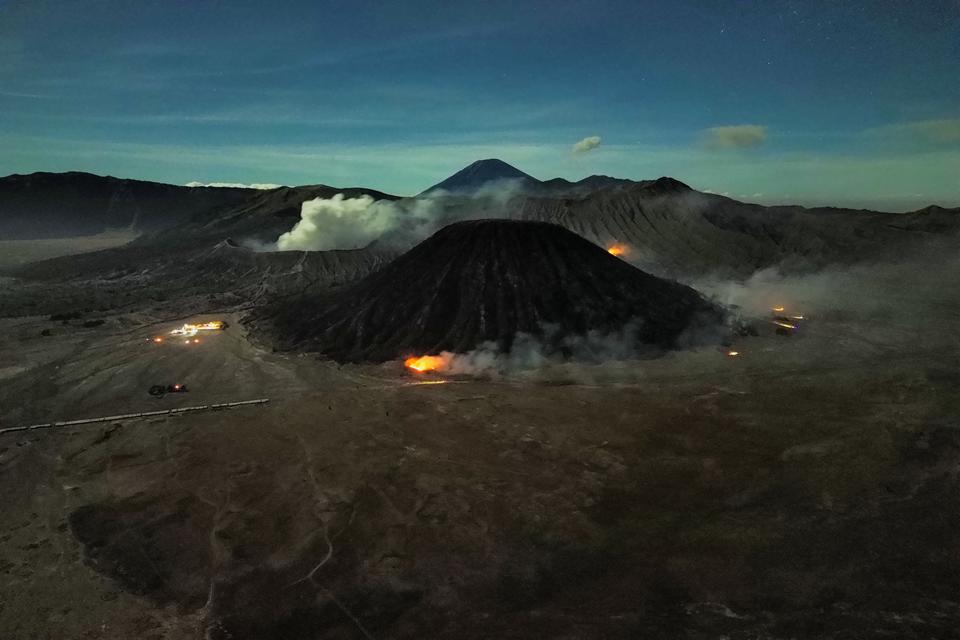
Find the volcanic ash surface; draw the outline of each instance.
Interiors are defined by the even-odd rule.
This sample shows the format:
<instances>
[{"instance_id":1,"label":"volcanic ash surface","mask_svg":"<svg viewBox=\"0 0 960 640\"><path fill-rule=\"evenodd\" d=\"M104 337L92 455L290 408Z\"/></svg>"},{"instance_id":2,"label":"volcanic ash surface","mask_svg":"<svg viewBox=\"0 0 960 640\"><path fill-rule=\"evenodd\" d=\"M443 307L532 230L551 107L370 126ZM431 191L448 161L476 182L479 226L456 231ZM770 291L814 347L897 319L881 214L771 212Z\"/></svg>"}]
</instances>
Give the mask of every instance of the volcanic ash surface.
<instances>
[{"instance_id":1,"label":"volcanic ash surface","mask_svg":"<svg viewBox=\"0 0 960 640\"><path fill-rule=\"evenodd\" d=\"M647 274L570 231L550 223L503 220L477 220L449 225L388 265L335 296L318 296L289 301L271 311L271 321L282 348L318 351L338 361L383 361L415 353L465 352L487 343L508 351L519 334L543 339L547 348L561 350L582 336L624 335L638 347L672 348L694 336L706 336L722 322L722 313L691 288Z\"/></svg>"}]
</instances>

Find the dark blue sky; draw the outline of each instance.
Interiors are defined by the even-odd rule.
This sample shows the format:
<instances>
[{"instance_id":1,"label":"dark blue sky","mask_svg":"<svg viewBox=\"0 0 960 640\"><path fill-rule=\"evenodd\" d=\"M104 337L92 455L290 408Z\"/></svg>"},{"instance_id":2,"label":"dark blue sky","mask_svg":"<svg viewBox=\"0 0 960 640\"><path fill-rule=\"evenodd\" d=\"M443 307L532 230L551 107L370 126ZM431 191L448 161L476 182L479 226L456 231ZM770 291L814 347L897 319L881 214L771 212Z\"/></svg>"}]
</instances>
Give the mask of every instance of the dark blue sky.
<instances>
[{"instance_id":1,"label":"dark blue sky","mask_svg":"<svg viewBox=\"0 0 960 640\"><path fill-rule=\"evenodd\" d=\"M480 157L499 157L538 177L582 177L596 172L639 179L670 174L697 187L764 202L859 204L899 209L932 202L960 205L960 3L956 0L845 2L838 0L531 2L275 2L0 0L0 173L77 170L173 182L316 183L368 186L403 194L415 193ZM574 143L598 135L600 145L575 154Z\"/></svg>"}]
</instances>

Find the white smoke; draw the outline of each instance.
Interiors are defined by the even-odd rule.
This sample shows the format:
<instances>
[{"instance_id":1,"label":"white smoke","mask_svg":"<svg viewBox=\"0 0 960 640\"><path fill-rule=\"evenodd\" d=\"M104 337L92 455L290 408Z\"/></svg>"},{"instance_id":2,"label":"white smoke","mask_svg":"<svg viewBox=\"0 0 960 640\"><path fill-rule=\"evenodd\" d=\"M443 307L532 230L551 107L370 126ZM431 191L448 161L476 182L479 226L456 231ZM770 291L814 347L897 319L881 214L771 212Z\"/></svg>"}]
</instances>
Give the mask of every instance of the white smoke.
<instances>
[{"instance_id":1,"label":"white smoke","mask_svg":"<svg viewBox=\"0 0 960 640\"><path fill-rule=\"evenodd\" d=\"M330 198L317 198L304 202L301 207L301 217L291 230L281 235L276 242L277 250L314 250L353 249L365 246L395 228L398 223L398 212L390 201L375 201L369 194L353 198L347 198L340 193Z\"/></svg>"},{"instance_id":2,"label":"white smoke","mask_svg":"<svg viewBox=\"0 0 960 640\"><path fill-rule=\"evenodd\" d=\"M366 194L351 199L341 193L329 198L317 198L304 202L301 207L301 217L291 230L282 234L273 246L265 247L266 250L293 250L316 251L362 248L376 241L384 246L403 251L424 239L445 225L464 220L507 217L510 213L509 202L522 188L522 180L507 179L488 183L466 194L460 193L453 194L438 190L416 197L394 201L376 200Z\"/></svg>"},{"instance_id":3,"label":"white smoke","mask_svg":"<svg viewBox=\"0 0 960 640\"><path fill-rule=\"evenodd\" d=\"M474 349L464 353L444 351L439 354L440 364L436 368L437 372L446 375L461 375L493 379L538 376L558 367L570 366L593 366L619 362L635 361L662 352L658 349L642 344L636 339L641 323L632 320L619 330L608 333L592 330L583 335L561 335L559 327L546 324L542 338L525 333L516 334L509 349L502 349L498 343L492 341L484 342Z\"/></svg>"}]
</instances>

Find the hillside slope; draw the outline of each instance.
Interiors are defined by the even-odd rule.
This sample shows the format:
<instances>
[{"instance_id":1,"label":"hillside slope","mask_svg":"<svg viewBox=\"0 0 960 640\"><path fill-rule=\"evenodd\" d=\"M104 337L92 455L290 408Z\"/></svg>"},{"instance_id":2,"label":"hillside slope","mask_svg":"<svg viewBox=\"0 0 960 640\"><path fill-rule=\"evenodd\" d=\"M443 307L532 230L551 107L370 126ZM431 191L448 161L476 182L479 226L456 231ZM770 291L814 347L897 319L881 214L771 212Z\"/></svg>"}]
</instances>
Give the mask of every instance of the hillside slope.
<instances>
[{"instance_id":1,"label":"hillside slope","mask_svg":"<svg viewBox=\"0 0 960 640\"><path fill-rule=\"evenodd\" d=\"M692 326L719 324L722 315L693 289L646 274L558 225L504 220L477 220L450 225L384 267L333 298L318 296L294 299L266 312L273 317L275 334L283 345L319 351L337 360L387 360L406 354L442 351L467 351L489 340L508 350L518 333L542 337L561 350L573 338L592 335L619 334L628 342L669 348Z\"/></svg>"},{"instance_id":2,"label":"hillside slope","mask_svg":"<svg viewBox=\"0 0 960 640\"><path fill-rule=\"evenodd\" d=\"M138 232L150 232L171 227L200 212L216 208L234 206L260 193L255 189L190 187L101 176L78 172L63 173L35 173L27 175L16 174L0 178L0 239L60 238L98 234L108 230L127 229Z\"/></svg>"}]
</instances>

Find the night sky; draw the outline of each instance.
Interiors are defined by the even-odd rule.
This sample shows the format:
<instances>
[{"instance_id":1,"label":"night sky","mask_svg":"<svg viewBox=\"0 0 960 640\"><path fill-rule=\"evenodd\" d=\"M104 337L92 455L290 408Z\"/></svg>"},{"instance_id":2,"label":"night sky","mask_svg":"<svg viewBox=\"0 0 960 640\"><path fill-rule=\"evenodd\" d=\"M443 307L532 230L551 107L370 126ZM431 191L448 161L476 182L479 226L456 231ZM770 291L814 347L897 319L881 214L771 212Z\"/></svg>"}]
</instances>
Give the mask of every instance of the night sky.
<instances>
[{"instance_id":1,"label":"night sky","mask_svg":"<svg viewBox=\"0 0 960 640\"><path fill-rule=\"evenodd\" d=\"M639 179L670 175L701 189L765 203L837 204L903 210L931 204L960 206L960 0L846 2L839 0L504 2L275 2L0 0L0 174L76 170L184 184L190 181L364 186L412 195L477 159L496 156L539 178L579 178L596 173Z\"/></svg>"}]
</instances>

